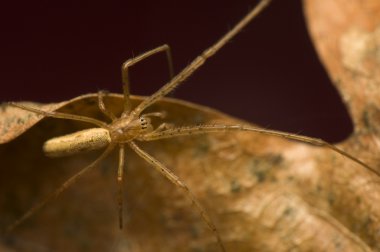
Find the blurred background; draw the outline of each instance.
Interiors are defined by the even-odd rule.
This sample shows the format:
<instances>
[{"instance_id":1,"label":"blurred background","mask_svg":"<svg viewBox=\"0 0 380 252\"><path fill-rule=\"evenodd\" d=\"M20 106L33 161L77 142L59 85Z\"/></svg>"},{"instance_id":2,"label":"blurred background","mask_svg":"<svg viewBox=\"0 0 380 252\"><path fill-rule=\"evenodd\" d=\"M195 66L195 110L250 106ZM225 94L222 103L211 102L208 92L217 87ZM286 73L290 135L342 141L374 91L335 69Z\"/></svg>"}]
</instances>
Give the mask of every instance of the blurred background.
<instances>
[{"instance_id":1,"label":"blurred background","mask_svg":"<svg viewBox=\"0 0 380 252\"><path fill-rule=\"evenodd\" d=\"M42 0L24 3L16 2L2 6L1 31L0 102L28 100L42 102L56 102L66 100L82 94L106 90L121 93L120 66L127 59L166 43L171 46L176 73L229 30L236 23L257 3L253 0L227 1L176 1L172 0L154 1L67 1L63 2ZM348 136L352 130L352 124L338 94L319 61L307 32L302 10L302 2L297 0L277 0L215 56L170 96L209 106L244 120L269 128L322 138L330 142L337 142ZM168 71L164 54L160 54L133 67L131 74L131 90L133 94L150 95L168 80Z\"/></svg>"}]
</instances>

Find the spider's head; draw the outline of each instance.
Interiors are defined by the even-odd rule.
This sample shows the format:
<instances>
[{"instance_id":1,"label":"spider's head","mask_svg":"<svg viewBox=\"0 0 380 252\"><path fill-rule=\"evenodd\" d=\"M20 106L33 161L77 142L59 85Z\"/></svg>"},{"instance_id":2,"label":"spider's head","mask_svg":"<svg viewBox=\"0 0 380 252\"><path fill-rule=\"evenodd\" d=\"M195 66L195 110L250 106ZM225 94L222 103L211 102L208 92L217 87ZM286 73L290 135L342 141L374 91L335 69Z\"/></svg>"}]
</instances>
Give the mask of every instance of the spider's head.
<instances>
[{"instance_id":1,"label":"spider's head","mask_svg":"<svg viewBox=\"0 0 380 252\"><path fill-rule=\"evenodd\" d=\"M153 128L151 124L151 119L147 117L143 116L142 115L139 119L140 125L140 129L145 132L148 131L148 132L153 130Z\"/></svg>"},{"instance_id":2,"label":"spider's head","mask_svg":"<svg viewBox=\"0 0 380 252\"><path fill-rule=\"evenodd\" d=\"M113 122L110 126L109 130L112 141L119 143L123 143L131 141L153 130L153 127L151 123L151 119L149 117L141 116L140 117L132 120L128 118L121 118Z\"/></svg>"}]
</instances>

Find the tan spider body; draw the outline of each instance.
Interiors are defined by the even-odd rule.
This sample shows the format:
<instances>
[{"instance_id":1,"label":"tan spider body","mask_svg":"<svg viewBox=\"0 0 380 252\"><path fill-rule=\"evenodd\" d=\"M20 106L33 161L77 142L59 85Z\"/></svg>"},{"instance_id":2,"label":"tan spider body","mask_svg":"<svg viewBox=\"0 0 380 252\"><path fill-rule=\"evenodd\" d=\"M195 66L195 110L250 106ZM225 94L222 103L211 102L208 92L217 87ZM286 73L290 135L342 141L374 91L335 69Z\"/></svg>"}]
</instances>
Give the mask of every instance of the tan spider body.
<instances>
[{"instance_id":1,"label":"tan spider body","mask_svg":"<svg viewBox=\"0 0 380 252\"><path fill-rule=\"evenodd\" d=\"M56 197L86 172L97 165L115 148L119 148L119 158L117 178L119 189L118 197L119 211L119 224L121 229L123 225L123 171L125 164L125 150L128 146L176 186L182 189L184 193L191 201L204 221L214 234L221 251L226 251L220 234L207 212L185 184L163 164L141 149L135 142L142 141L151 141L188 135L233 131L248 131L290 139L319 146L323 146L337 152L379 175L375 170L353 156L322 140L299 135L241 125L204 125L181 127L175 127L163 121L158 127L154 128L151 122L152 117L165 118L165 111L160 111L143 114L144 110L177 87L221 48L260 12L263 8L269 4L270 0L263 0L229 32L213 45L196 58L185 68L174 77L170 49L166 44L127 61L122 65L122 74L124 97L124 109L119 118L106 108L103 99L106 94L99 91L98 100L98 106L102 113L112 121L108 124L93 118L55 112L48 112L14 103L10 104L19 108L50 117L87 122L98 127L80 131L48 140L44 145L43 149L47 156L55 157L68 155L107 147L103 153L92 163L78 172L48 197L27 212L8 228L8 233L31 216L52 199ZM156 92L132 109L129 91L129 67L134 64L158 52L166 52L171 80Z\"/></svg>"}]
</instances>

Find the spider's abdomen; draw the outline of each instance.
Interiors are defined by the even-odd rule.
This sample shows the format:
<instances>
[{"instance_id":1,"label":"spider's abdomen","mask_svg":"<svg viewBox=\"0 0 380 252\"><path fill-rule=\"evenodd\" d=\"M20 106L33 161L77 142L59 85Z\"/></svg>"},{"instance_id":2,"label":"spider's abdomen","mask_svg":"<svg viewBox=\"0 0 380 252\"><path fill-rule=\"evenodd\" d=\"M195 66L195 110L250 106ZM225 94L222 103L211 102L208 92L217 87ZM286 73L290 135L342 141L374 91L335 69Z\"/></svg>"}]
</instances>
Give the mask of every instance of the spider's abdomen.
<instances>
[{"instance_id":1,"label":"spider's abdomen","mask_svg":"<svg viewBox=\"0 0 380 252\"><path fill-rule=\"evenodd\" d=\"M58 157L72 155L80 152L84 152L99 149L104 147L108 145L111 141L110 135L108 130L101 128L91 128L66 135L50 139L44 143L43 149L46 155L50 157Z\"/></svg>"}]
</instances>

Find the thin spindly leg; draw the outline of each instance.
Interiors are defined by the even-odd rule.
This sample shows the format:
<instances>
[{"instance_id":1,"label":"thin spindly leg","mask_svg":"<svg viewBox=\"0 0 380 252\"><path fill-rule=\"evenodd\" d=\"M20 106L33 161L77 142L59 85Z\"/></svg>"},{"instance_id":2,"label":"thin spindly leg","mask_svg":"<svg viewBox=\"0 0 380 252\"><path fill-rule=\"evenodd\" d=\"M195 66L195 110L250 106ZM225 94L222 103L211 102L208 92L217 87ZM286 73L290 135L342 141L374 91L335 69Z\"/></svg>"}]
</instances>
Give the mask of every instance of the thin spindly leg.
<instances>
[{"instance_id":1,"label":"thin spindly leg","mask_svg":"<svg viewBox=\"0 0 380 252\"><path fill-rule=\"evenodd\" d=\"M169 71L169 76L171 81L174 75L174 71L172 58L171 51L169 46L165 44L142 54L134 58L132 58L123 63L122 68L122 80L123 84L124 100L124 110L123 115L128 115L131 110L130 96L129 85L130 82L129 77L129 68L133 65L151 56L160 52L166 52L167 59Z\"/></svg>"},{"instance_id":2,"label":"thin spindly leg","mask_svg":"<svg viewBox=\"0 0 380 252\"><path fill-rule=\"evenodd\" d=\"M196 207L200 215L205 222L212 231L217 239L217 241L222 251L225 251L225 249L220 236L214 224L211 219L206 212L202 205L198 201L188 187L171 171L160 162L137 146L133 141L128 143L131 148L141 157L149 163L158 171L174 184L179 187L183 190L185 194Z\"/></svg>"},{"instance_id":3,"label":"thin spindly leg","mask_svg":"<svg viewBox=\"0 0 380 252\"><path fill-rule=\"evenodd\" d=\"M103 153L93 162L92 163L81 170L73 176L64 182L60 187L47 197L29 210L22 216L6 229L6 234L9 234L11 232L18 226L33 215L50 201L56 198L64 191L70 186L75 183L78 179L91 169L96 166L113 150L114 146L115 145L109 145Z\"/></svg>"},{"instance_id":4,"label":"thin spindly leg","mask_svg":"<svg viewBox=\"0 0 380 252\"><path fill-rule=\"evenodd\" d=\"M182 127L169 129L162 131L154 131L139 138L139 140L144 141L150 141L181 136L212 133L218 132L239 131L248 131L285 138L317 146L325 147L330 149L342 155L359 164L370 171L380 177L380 173L376 169L371 167L362 161L356 158L350 154L327 142L321 139L313 138L305 136L299 135L278 131L254 127L239 125L202 125L200 126L196 126Z\"/></svg>"},{"instance_id":5,"label":"thin spindly leg","mask_svg":"<svg viewBox=\"0 0 380 252\"><path fill-rule=\"evenodd\" d=\"M93 124L102 128L108 129L108 125L103 122L89 117L69 114L56 112L49 112L28 106L23 105L12 102L9 102L8 104L15 107L28 111L48 117L58 118L63 119L73 120L77 121L81 121Z\"/></svg>"},{"instance_id":6,"label":"thin spindly leg","mask_svg":"<svg viewBox=\"0 0 380 252\"><path fill-rule=\"evenodd\" d=\"M99 108L104 115L105 115L113 121L117 119L117 118L111 111L107 109L104 103L104 96L106 95L105 91L99 91L98 94L98 104Z\"/></svg>"},{"instance_id":7,"label":"thin spindly leg","mask_svg":"<svg viewBox=\"0 0 380 252\"><path fill-rule=\"evenodd\" d=\"M228 42L238 33L270 3L270 0L263 0L252 10L231 30L213 45L204 51L201 55L196 58L186 67L169 82L162 87L157 91L138 105L131 113L136 117L138 117L142 111L170 92L184 81L190 76L199 68L204 64L207 59L211 57Z\"/></svg>"},{"instance_id":8,"label":"thin spindly leg","mask_svg":"<svg viewBox=\"0 0 380 252\"><path fill-rule=\"evenodd\" d=\"M125 161L125 144L119 144L119 161L117 174L118 192L118 196L119 216L119 226L121 230L123 227L123 177L125 176L123 176Z\"/></svg>"}]
</instances>

